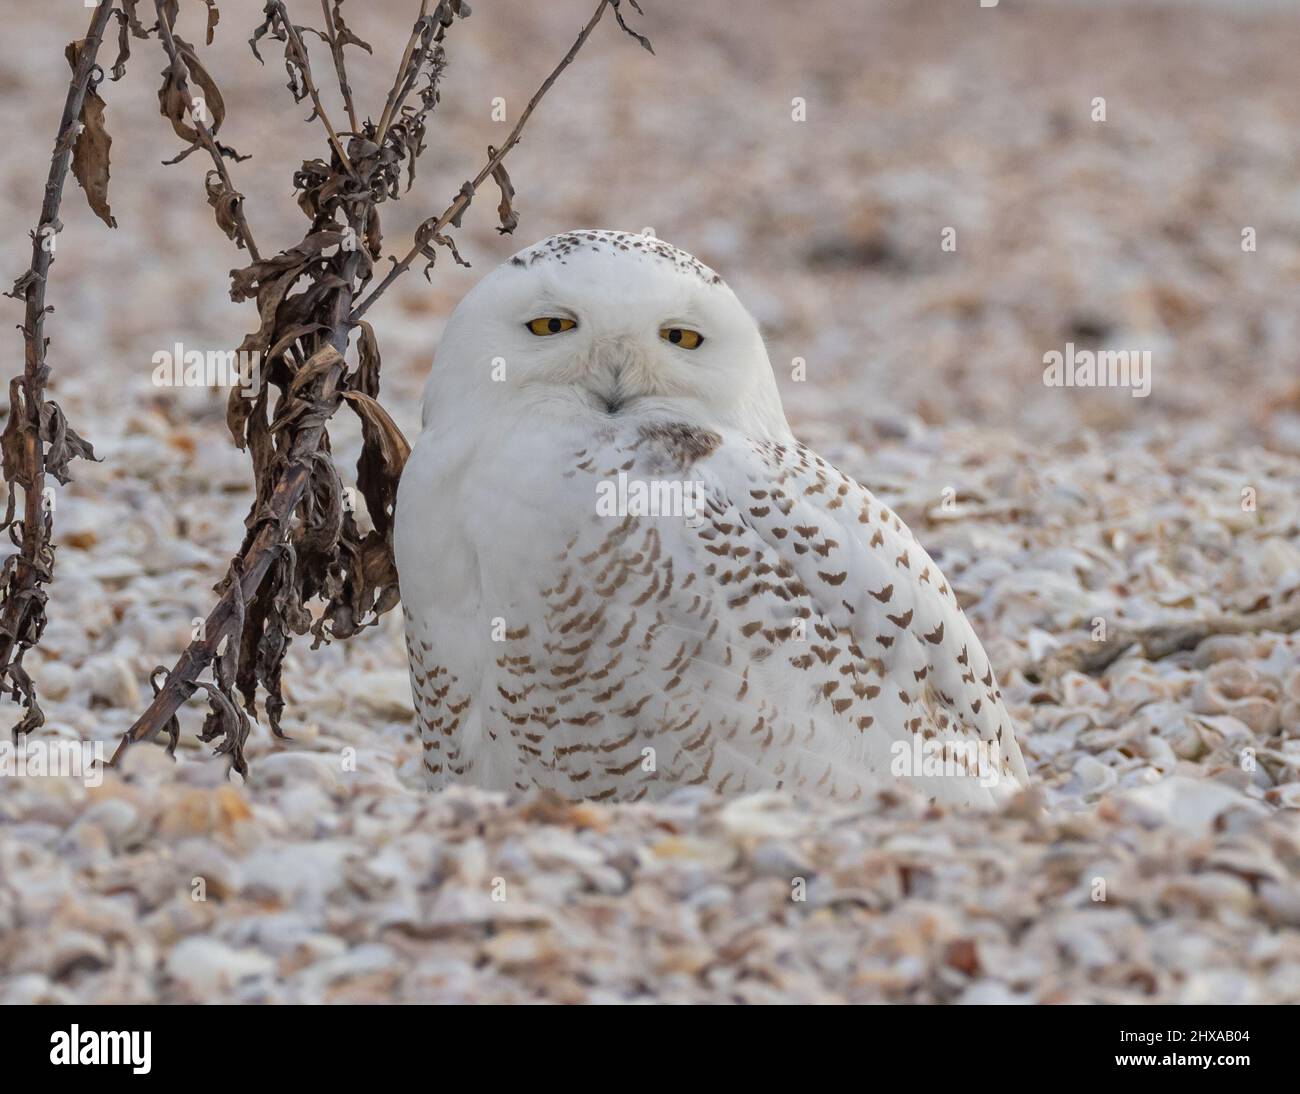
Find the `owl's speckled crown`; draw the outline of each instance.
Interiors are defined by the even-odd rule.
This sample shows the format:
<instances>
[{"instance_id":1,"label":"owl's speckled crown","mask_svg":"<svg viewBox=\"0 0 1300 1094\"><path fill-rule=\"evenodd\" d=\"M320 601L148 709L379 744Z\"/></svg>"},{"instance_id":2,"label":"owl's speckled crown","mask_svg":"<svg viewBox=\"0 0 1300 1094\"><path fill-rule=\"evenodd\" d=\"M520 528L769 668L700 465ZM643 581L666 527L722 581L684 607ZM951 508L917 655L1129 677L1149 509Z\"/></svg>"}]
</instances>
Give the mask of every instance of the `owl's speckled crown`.
<instances>
[{"instance_id":1,"label":"owl's speckled crown","mask_svg":"<svg viewBox=\"0 0 1300 1094\"><path fill-rule=\"evenodd\" d=\"M611 230L588 229L572 231L552 236L519 252L509 260L512 265L526 268L541 262L557 261L564 265L569 255L585 250L599 253L606 249L640 255L669 263L680 272L693 274L707 284L718 285L723 283L721 276L693 256L651 235L630 233Z\"/></svg>"}]
</instances>

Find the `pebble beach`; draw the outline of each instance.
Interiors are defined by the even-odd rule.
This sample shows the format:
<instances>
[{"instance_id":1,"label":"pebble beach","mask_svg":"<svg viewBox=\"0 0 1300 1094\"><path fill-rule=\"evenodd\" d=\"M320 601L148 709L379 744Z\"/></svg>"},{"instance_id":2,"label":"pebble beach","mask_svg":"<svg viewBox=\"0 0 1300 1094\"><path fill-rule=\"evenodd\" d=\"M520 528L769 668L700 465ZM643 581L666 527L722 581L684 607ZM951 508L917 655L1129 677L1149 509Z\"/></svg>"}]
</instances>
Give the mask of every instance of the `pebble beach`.
<instances>
[{"instance_id":1,"label":"pebble beach","mask_svg":"<svg viewBox=\"0 0 1300 1094\"><path fill-rule=\"evenodd\" d=\"M901 788L855 808L689 792L654 805L600 805L424 787L398 611L354 638L318 649L296 641L285 674L285 742L256 727L243 780L197 738L204 706L186 708L176 758L142 743L99 779L0 777L0 1003L1300 1003L1300 632L1248 627L1159 659L1131 651L1099 672L1036 670L1064 649L1106 633L1300 608L1300 86L1300 18L1280 5L868 2L858 6L642 2L652 55L604 24L541 105L509 162L521 224L512 238L495 233L494 195L471 208L456 242L472 269L441 258L427 280L411 271L371 313L383 357L381 400L411 440L419 433L419 394L447 315L474 281L522 246L569 227L647 228L717 269L760 321L794 431L899 514L942 568L992 658L1034 785L995 814L944 813ZM161 47L137 41L124 80L105 83L116 231L95 218L70 180L49 294L51 393L99 456L56 494L56 568L43 644L27 658L47 719L42 738L100 743L108 754L150 698L149 672L176 660L241 539L251 494L249 459L229 442L224 391L153 385L154 355L175 346L228 350L257 322L253 305L230 303L228 272L247 260L214 225L199 157L162 168L181 147L157 108ZM447 80L413 190L383 212L386 249L402 255L422 217L441 210L512 123L595 5L482 4L449 35ZM229 106L222 138L253 159L230 166L263 252L294 245L306 227L289 187L294 168L325 145L286 90L278 54L260 68L246 47L262 5L227 0L212 47L199 46ZM85 31L81 7L23 4L0 51L0 259L15 278L25 267L67 76L63 45ZM350 62L358 101L378 113L416 7L395 2L349 15L375 53ZM1145 388L1045 384L1045 354L1145 352ZM344 420L331 433L339 467L354 466L360 429ZM202 43L203 4L181 4L188 38ZM21 370L21 337L9 327L9 373Z\"/></svg>"}]
</instances>

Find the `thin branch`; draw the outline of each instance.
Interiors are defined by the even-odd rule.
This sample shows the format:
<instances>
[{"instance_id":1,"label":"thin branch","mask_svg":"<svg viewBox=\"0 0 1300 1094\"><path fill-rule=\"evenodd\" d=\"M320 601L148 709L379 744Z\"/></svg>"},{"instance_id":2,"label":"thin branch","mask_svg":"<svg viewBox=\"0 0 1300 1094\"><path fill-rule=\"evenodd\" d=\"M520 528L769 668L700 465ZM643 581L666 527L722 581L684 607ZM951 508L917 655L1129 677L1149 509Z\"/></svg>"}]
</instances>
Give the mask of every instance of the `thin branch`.
<instances>
[{"instance_id":1,"label":"thin branch","mask_svg":"<svg viewBox=\"0 0 1300 1094\"><path fill-rule=\"evenodd\" d=\"M414 50L423 33L423 26L428 10L428 0L421 0L420 12L411 32L395 77L393 86L389 92L377 131L375 142L382 146L392 120L414 81L413 76L408 84L407 76Z\"/></svg>"},{"instance_id":2,"label":"thin branch","mask_svg":"<svg viewBox=\"0 0 1300 1094\"><path fill-rule=\"evenodd\" d=\"M342 45L339 40L339 33L329 6L330 0L321 0L321 6L325 22L327 39L334 61L340 88L352 133L357 135L361 132L358 122L351 87L347 77L346 66Z\"/></svg>"},{"instance_id":3,"label":"thin branch","mask_svg":"<svg viewBox=\"0 0 1300 1094\"><path fill-rule=\"evenodd\" d=\"M187 102L193 101L189 84L190 72L179 51L165 13L166 0L155 0L161 42L170 60L176 79L177 89ZM209 154L227 192L236 193L226 162L213 134L196 112L191 112L189 119L203 147ZM260 256L243 211L242 197L233 207L233 215L240 236L252 259L259 262Z\"/></svg>"},{"instance_id":4,"label":"thin branch","mask_svg":"<svg viewBox=\"0 0 1300 1094\"><path fill-rule=\"evenodd\" d=\"M6 565L0 633L0 673L7 677L15 699L21 694L29 712L19 730L36 727L43 719L36 704L34 688L21 665L22 653L38 640L44 625L45 594L40 586L53 576L52 519L44 498L46 463L42 427L45 388L49 373L46 357L45 317L48 276L55 253L49 241L62 228L59 213L84 101L97 69L96 57L115 6L110 0L95 9L74 66L50 162L38 229L32 233L32 260L28 272L19 281L25 301L25 321L22 329L25 348L24 373L11 382L11 415L24 414L21 424L15 423L21 443L21 469L11 469L9 522L17 484L25 490L20 546L11 569ZM21 409L16 394L22 390Z\"/></svg>"},{"instance_id":5,"label":"thin branch","mask_svg":"<svg viewBox=\"0 0 1300 1094\"><path fill-rule=\"evenodd\" d=\"M1156 625L1141 629L1114 629L1105 642L1088 641L1076 643L1051 653L1025 671L1026 678L1032 682L1047 682L1074 670L1097 676L1127 652L1135 651L1148 660L1158 660L1194 648L1210 636L1270 632L1290 634L1300 629L1300 605L1291 605L1264 612L1220 615L1200 620Z\"/></svg>"},{"instance_id":6,"label":"thin branch","mask_svg":"<svg viewBox=\"0 0 1300 1094\"><path fill-rule=\"evenodd\" d=\"M412 264L428 248L428 241L437 239L449 224L458 225L461 217L472 201L477 190L493 173L520 139L524 127L534 110L562 73L572 62L610 5L612 0L602 0L570 48L529 101L505 143L493 153L473 181L465 184L450 205L436 218L423 224L417 232L417 241L405 257L396 263L380 283L364 297L353 311L352 320L358 321L373 304Z\"/></svg>"},{"instance_id":7,"label":"thin branch","mask_svg":"<svg viewBox=\"0 0 1300 1094\"><path fill-rule=\"evenodd\" d=\"M331 145L338 156L342 165L349 174L356 175L353 166L339 139L336 131L323 107L318 90L311 76L309 57L304 43L296 27L288 16L287 10L282 0L277 0L272 6L277 12L283 27L299 59L299 69L304 87L312 101L315 114L321 121L326 131Z\"/></svg>"}]
</instances>

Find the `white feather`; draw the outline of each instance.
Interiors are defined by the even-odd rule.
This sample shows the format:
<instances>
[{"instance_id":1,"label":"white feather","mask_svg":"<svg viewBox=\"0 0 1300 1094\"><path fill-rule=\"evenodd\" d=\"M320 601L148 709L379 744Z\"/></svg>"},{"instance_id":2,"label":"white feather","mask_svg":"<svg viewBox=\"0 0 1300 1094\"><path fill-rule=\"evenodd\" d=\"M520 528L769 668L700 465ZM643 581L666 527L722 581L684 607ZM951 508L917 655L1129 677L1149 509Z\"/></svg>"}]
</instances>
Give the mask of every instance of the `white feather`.
<instances>
[{"instance_id":1,"label":"white feather","mask_svg":"<svg viewBox=\"0 0 1300 1094\"><path fill-rule=\"evenodd\" d=\"M947 804L988 805L1028 782L1026 770L987 658L941 573L894 514L790 436L756 327L727 287L682 252L635 247L611 232L555 237L484 280L452 317L426 397L426 426L404 471L397 509L397 551L418 716L433 783L463 780L498 789L551 788L568 797L635 799L698 783L728 793L774 789L851 801L904 782ZM704 504L660 515L603 512L596 502L618 482L667 486ZM530 318L559 310L576 321L573 337L537 338L521 329ZM675 324L702 331L698 352L664 344L657 330ZM953 741L990 766L966 768L943 757Z\"/></svg>"}]
</instances>

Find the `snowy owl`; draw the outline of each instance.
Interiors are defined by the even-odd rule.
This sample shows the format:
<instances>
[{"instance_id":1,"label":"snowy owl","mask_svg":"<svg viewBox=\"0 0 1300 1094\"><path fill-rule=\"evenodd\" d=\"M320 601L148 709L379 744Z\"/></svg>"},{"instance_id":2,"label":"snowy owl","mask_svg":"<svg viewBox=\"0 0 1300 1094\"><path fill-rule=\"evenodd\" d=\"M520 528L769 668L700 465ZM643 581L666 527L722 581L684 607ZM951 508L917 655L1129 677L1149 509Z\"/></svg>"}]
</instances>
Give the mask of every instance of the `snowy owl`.
<instances>
[{"instance_id":1,"label":"snowy owl","mask_svg":"<svg viewBox=\"0 0 1300 1094\"><path fill-rule=\"evenodd\" d=\"M557 235L521 252L483 279L456 308L444 332L424 398L422 431L402 475L396 510L396 550L413 692L426 771L434 787L460 781L495 790L551 789L570 799L641 800L695 784L728 795L769 789L851 803L904 783L947 805L990 805L1027 783L1026 768L986 655L939 569L889 507L792 437L758 326L721 278L697 259L649 235L586 230Z\"/></svg>"}]
</instances>

